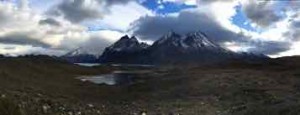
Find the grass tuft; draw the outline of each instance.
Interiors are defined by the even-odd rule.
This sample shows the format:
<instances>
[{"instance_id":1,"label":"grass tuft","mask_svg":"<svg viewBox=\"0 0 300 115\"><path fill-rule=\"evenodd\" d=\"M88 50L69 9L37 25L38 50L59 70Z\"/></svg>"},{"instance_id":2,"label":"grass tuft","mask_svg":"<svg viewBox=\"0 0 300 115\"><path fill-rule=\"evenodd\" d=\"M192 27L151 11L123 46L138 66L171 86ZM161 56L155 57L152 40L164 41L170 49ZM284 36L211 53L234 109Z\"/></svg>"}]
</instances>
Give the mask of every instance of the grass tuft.
<instances>
[{"instance_id":1,"label":"grass tuft","mask_svg":"<svg viewBox=\"0 0 300 115\"><path fill-rule=\"evenodd\" d=\"M12 100L7 98L0 98L0 111L1 115L23 115L25 114L22 114L20 107Z\"/></svg>"}]
</instances>

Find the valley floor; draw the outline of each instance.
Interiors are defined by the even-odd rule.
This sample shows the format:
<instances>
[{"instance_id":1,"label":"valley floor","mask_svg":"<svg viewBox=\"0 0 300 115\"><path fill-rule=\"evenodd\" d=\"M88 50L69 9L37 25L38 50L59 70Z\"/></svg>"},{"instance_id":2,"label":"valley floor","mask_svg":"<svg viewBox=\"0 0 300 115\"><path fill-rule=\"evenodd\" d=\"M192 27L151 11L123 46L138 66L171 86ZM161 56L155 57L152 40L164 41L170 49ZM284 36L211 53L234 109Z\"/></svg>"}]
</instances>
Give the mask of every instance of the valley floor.
<instances>
[{"instance_id":1,"label":"valley floor","mask_svg":"<svg viewBox=\"0 0 300 115\"><path fill-rule=\"evenodd\" d=\"M153 73L140 76L137 78L140 82L130 85L120 85L114 86L98 85L74 79L81 75L95 75L108 73L115 70L125 69L130 70L143 69L145 68L125 68L119 67L101 66L89 68L56 61L46 58L39 59L25 58L10 58L8 59L0 59L0 111L1 115L140 115L144 114L151 115L295 115L300 113L300 71L296 65L275 63L269 64L242 64L238 63L214 67L192 67L188 68L178 67L174 68L166 67L159 67L151 69Z\"/></svg>"}]
</instances>

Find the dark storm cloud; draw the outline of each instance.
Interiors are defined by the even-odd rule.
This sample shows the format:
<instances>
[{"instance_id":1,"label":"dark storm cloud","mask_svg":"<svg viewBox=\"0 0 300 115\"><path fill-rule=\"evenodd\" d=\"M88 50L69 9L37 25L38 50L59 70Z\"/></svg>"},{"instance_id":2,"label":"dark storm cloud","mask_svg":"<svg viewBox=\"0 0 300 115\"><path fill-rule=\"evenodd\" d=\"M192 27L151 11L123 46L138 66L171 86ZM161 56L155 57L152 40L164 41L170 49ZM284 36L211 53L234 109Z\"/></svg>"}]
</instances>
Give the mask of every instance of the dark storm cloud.
<instances>
[{"instance_id":1,"label":"dark storm cloud","mask_svg":"<svg viewBox=\"0 0 300 115\"><path fill-rule=\"evenodd\" d=\"M299 41L300 39L300 21L296 21L292 23L292 28L291 26L290 32L292 32L292 39L293 37L292 41L293 40Z\"/></svg>"},{"instance_id":2,"label":"dark storm cloud","mask_svg":"<svg viewBox=\"0 0 300 115\"><path fill-rule=\"evenodd\" d=\"M178 32L176 33L184 34L200 30L208 35L212 41L217 42L221 42L235 40L233 41L240 40L242 36L224 28L217 23L213 18L206 14L197 12L195 11L184 11L179 14L179 16L149 16L141 17L141 18L137 20L131 25L130 30L133 34L138 36L141 38L149 40L155 40L162 36L162 35L171 31Z\"/></svg>"},{"instance_id":3,"label":"dark storm cloud","mask_svg":"<svg viewBox=\"0 0 300 115\"><path fill-rule=\"evenodd\" d=\"M300 39L300 29L296 30L295 30L292 36L293 38L293 40L295 40L299 41Z\"/></svg>"},{"instance_id":4,"label":"dark storm cloud","mask_svg":"<svg viewBox=\"0 0 300 115\"><path fill-rule=\"evenodd\" d=\"M176 33L184 34L197 31L201 31L205 33L211 41L221 44L225 42L235 42L242 45L246 47L251 47L250 51L256 53L271 54L275 54L284 51L289 50L290 43L284 42L275 42L263 41L259 42L254 40L247 36L242 33L236 33L225 28L220 25L219 22L215 21L213 17L211 17L207 14L199 12L193 11L183 11L177 16L146 16L139 19L132 23L130 31L135 35L143 39L150 40L157 40L163 35L171 31L178 32Z\"/></svg>"},{"instance_id":5,"label":"dark storm cloud","mask_svg":"<svg viewBox=\"0 0 300 115\"><path fill-rule=\"evenodd\" d=\"M296 21L292 20L290 23L289 28L289 32L288 30L285 34L284 32L284 36L290 40L295 41L299 41L300 39L300 21Z\"/></svg>"},{"instance_id":6,"label":"dark storm cloud","mask_svg":"<svg viewBox=\"0 0 300 115\"><path fill-rule=\"evenodd\" d=\"M48 19L40 20L39 23L41 25L47 25L56 26L60 26L61 24L56 20L52 18L46 18Z\"/></svg>"},{"instance_id":7,"label":"dark storm cloud","mask_svg":"<svg viewBox=\"0 0 300 115\"><path fill-rule=\"evenodd\" d=\"M82 21L91 19L100 18L101 16L101 12L97 9L91 8L87 6L84 5L85 1L86 0L66 0L48 12L48 14L55 15L63 15L65 19L66 19L74 23L78 23Z\"/></svg>"},{"instance_id":8,"label":"dark storm cloud","mask_svg":"<svg viewBox=\"0 0 300 115\"><path fill-rule=\"evenodd\" d=\"M248 18L254 23L258 25L259 26L263 27L267 27L280 20L281 18L281 17L277 15L275 11L272 8L272 4L271 6L269 2L261 2L249 1L249 3L242 6L243 11L247 17Z\"/></svg>"},{"instance_id":9,"label":"dark storm cloud","mask_svg":"<svg viewBox=\"0 0 300 115\"><path fill-rule=\"evenodd\" d=\"M94 1L93 5L95 5L98 7L92 7L84 4L88 1L84 0L65 0L59 4L51 9L51 10L47 12L47 14L52 15L61 16L61 15L66 19L74 23L78 23L87 20L91 20L101 18L101 17L109 12L109 6L117 4L125 4L129 2L130 1L136 1L134 0L91 0Z\"/></svg>"},{"instance_id":10,"label":"dark storm cloud","mask_svg":"<svg viewBox=\"0 0 300 115\"><path fill-rule=\"evenodd\" d=\"M291 48L292 44L290 42L286 42L270 41L253 41L248 44L250 46L254 46L252 47L247 51L255 53L261 53L270 55L274 55L280 53L278 52L283 52L289 50Z\"/></svg>"},{"instance_id":11,"label":"dark storm cloud","mask_svg":"<svg viewBox=\"0 0 300 115\"><path fill-rule=\"evenodd\" d=\"M0 36L0 43L9 44L27 45L35 46L39 47L48 48L50 47L50 45L42 42L36 39L32 38L28 36L30 34L26 33L12 33L4 36Z\"/></svg>"}]
</instances>

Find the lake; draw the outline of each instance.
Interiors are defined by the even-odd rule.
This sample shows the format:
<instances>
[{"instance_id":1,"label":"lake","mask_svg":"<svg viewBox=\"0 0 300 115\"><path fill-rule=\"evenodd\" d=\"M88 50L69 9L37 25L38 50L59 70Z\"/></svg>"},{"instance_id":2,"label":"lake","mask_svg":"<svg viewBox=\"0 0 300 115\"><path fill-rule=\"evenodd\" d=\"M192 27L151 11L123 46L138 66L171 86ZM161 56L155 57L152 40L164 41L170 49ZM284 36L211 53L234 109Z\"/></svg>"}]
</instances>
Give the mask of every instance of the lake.
<instances>
[{"instance_id":1,"label":"lake","mask_svg":"<svg viewBox=\"0 0 300 115\"><path fill-rule=\"evenodd\" d=\"M96 84L113 85L129 85L133 84L137 82L136 77L137 79L138 75L141 75L149 73L151 71L145 71L140 70L142 71L115 71L110 74L97 75L89 76L81 76L77 78L84 82L90 82Z\"/></svg>"},{"instance_id":2,"label":"lake","mask_svg":"<svg viewBox=\"0 0 300 115\"><path fill-rule=\"evenodd\" d=\"M90 67L102 65L99 63L74 63L81 66Z\"/></svg>"},{"instance_id":3,"label":"lake","mask_svg":"<svg viewBox=\"0 0 300 115\"><path fill-rule=\"evenodd\" d=\"M110 66L117 67L156 67L154 65L150 65L138 64L109 64ZM103 65L100 63L74 63L81 66L90 67Z\"/></svg>"}]
</instances>

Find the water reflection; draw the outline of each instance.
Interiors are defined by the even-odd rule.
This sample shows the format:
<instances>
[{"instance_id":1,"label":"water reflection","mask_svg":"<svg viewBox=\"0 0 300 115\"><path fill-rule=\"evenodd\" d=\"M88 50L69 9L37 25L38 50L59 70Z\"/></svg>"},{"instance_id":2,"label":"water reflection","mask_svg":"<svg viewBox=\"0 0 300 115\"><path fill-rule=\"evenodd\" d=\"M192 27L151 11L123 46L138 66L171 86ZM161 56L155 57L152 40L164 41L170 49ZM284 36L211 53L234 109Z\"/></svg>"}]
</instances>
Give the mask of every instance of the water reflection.
<instances>
[{"instance_id":1,"label":"water reflection","mask_svg":"<svg viewBox=\"0 0 300 115\"><path fill-rule=\"evenodd\" d=\"M74 63L81 66L90 67L92 67L102 65L98 63Z\"/></svg>"},{"instance_id":2,"label":"water reflection","mask_svg":"<svg viewBox=\"0 0 300 115\"><path fill-rule=\"evenodd\" d=\"M79 77L80 80L84 82L89 81L87 82L91 82L97 84L114 85L129 85L134 83L134 78L140 73L130 72L121 71L118 71L114 72L110 74L99 75L93 76L85 76Z\"/></svg>"}]
</instances>

